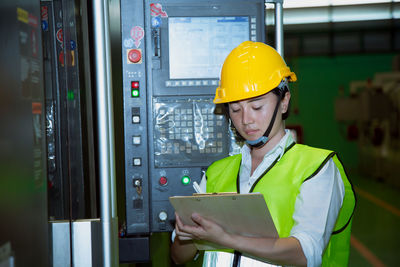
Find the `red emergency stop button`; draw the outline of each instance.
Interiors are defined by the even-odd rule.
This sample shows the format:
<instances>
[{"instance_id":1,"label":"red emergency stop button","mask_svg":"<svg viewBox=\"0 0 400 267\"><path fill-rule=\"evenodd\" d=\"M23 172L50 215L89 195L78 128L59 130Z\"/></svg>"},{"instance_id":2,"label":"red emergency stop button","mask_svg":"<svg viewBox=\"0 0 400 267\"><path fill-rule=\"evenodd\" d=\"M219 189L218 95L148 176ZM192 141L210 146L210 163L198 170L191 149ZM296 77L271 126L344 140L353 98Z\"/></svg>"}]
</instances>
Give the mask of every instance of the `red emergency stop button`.
<instances>
[{"instance_id":1,"label":"red emergency stop button","mask_svg":"<svg viewBox=\"0 0 400 267\"><path fill-rule=\"evenodd\" d=\"M128 53L128 58L130 62L135 63L139 63L141 61L142 57L141 51L137 49L131 49Z\"/></svg>"},{"instance_id":2,"label":"red emergency stop button","mask_svg":"<svg viewBox=\"0 0 400 267\"><path fill-rule=\"evenodd\" d=\"M168 183L168 179L164 176L162 176L161 178L160 176L159 183L160 185L164 186Z\"/></svg>"}]
</instances>

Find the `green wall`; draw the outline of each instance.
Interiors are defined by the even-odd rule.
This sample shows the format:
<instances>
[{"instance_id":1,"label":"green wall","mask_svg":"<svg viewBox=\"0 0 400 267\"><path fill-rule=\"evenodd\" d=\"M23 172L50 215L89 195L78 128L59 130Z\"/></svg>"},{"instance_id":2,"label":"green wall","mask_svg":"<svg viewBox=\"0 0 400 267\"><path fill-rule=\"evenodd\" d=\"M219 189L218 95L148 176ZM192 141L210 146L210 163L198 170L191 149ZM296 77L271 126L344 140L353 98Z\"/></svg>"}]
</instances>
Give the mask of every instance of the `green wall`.
<instances>
[{"instance_id":1,"label":"green wall","mask_svg":"<svg viewBox=\"0 0 400 267\"><path fill-rule=\"evenodd\" d=\"M345 166L349 170L357 168L358 160L357 146L356 142L351 142L347 141L345 136L340 132L346 129L334 120L334 103L335 99L339 94L339 87L345 88L345 95L348 95L349 85L351 81L358 80L365 80L373 77L376 72L386 72L392 70L392 61L395 54L366 54L364 55L350 55L326 57L300 57L291 59L287 63L296 74L299 80L291 86L292 98L291 114L287 121L287 125L301 125L303 128L303 140L305 144L337 151Z\"/></svg>"}]
</instances>

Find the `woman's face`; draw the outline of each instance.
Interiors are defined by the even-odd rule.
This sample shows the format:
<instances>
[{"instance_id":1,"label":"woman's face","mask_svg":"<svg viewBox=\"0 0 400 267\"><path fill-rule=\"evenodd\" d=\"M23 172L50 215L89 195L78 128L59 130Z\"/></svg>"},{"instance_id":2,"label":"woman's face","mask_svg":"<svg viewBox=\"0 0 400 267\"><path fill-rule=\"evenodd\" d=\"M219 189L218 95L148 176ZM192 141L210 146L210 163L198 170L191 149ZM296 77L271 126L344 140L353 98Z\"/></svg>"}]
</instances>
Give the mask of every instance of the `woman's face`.
<instances>
[{"instance_id":1,"label":"woman's face","mask_svg":"<svg viewBox=\"0 0 400 267\"><path fill-rule=\"evenodd\" d=\"M278 96L271 92L257 97L229 103L229 111L230 117L235 127L242 137L247 140L254 141L263 136L269 125L276 105L278 100ZM288 101L290 98L290 94L287 94L281 102L275 120L274 125L269 135L269 139L272 139L277 132L284 129L284 124L282 120L282 112L286 112Z\"/></svg>"}]
</instances>

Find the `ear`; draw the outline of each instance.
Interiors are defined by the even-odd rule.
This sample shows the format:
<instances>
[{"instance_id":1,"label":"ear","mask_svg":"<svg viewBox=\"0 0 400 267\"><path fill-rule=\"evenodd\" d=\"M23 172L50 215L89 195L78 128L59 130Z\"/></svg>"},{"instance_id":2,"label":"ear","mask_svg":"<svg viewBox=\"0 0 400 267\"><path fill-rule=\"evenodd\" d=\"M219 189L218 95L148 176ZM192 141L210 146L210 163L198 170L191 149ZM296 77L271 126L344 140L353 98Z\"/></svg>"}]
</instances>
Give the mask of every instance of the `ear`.
<instances>
[{"instance_id":1,"label":"ear","mask_svg":"<svg viewBox=\"0 0 400 267\"><path fill-rule=\"evenodd\" d=\"M286 113L288 108L291 96L290 91L286 91L284 96L281 101L281 109L282 113Z\"/></svg>"}]
</instances>

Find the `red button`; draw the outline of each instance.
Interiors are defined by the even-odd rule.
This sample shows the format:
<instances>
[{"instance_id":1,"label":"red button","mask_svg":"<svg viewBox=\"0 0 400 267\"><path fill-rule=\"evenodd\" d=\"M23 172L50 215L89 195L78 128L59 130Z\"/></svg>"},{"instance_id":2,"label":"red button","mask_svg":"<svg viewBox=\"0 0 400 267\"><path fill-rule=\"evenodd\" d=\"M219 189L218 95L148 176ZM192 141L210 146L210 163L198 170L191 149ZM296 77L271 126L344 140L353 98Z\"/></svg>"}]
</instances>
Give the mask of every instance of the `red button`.
<instances>
[{"instance_id":1,"label":"red button","mask_svg":"<svg viewBox=\"0 0 400 267\"><path fill-rule=\"evenodd\" d=\"M167 184L168 180L166 177L162 176L159 180L160 185L162 185L163 186Z\"/></svg>"},{"instance_id":2,"label":"red button","mask_svg":"<svg viewBox=\"0 0 400 267\"><path fill-rule=\"evenodd\" d=\"M128 52L128 58L130 62L134 63L138 63L141 59L142 56L140 51L136 49L133 49Z\"/></svg>"},{"instance_id":3,"label":"red button","mask_svg":"<svg viewBox=\"0 0 400 267\"><path fill-rule=\"evenodd\" d=\"M136 89L140 88L139 87L139 82L137 81L132 81L131 84L131 88Z\"/></svg>"}]
</instances>

